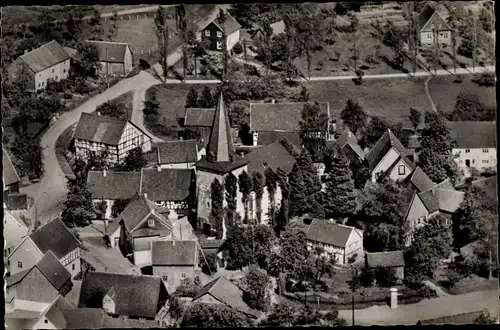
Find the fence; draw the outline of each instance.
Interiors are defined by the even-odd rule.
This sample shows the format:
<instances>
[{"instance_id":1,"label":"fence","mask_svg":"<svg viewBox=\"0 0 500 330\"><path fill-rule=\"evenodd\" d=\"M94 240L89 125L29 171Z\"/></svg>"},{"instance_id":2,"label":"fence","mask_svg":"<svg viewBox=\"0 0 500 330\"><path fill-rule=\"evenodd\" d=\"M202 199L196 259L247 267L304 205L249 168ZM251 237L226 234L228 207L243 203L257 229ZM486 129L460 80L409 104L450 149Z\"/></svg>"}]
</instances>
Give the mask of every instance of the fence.
<instances>
[{"instance_id":1,"label":"fence","mask_svg":"<svg viewBox=\"0 0 500 330\"><path fill-rule=\"evenodd\" d=\"M156 11L151 12L139 13L134 13L116 16L118 21L129 20L134 20L150 18L154 18ZM113 19L112 15L111 17L104 17L101 19L105 22L106 22Z\"/></svg>"}]
</instances>

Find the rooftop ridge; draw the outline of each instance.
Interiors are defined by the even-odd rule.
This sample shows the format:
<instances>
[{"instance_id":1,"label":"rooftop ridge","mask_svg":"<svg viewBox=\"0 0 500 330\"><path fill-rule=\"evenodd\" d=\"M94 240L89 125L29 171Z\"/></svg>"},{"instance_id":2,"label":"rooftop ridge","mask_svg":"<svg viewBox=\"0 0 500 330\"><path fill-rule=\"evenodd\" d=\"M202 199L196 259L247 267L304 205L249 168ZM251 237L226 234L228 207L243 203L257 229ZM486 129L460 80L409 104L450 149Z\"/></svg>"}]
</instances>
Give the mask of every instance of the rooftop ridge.
<instances>
[{"instance_id":1,"label":"rooftop ridge","mask_svg":"<svg viewBox=\"0 0 500 330\"><path fill-rule=\"evenodd\" d=\"M33 52L50 44L54 42L58 42L54 39L38 47L33 49L30 51L26 53L21 55L20 58L24 60L24 56L29 54Z\"/></svg>"}]
</instances>

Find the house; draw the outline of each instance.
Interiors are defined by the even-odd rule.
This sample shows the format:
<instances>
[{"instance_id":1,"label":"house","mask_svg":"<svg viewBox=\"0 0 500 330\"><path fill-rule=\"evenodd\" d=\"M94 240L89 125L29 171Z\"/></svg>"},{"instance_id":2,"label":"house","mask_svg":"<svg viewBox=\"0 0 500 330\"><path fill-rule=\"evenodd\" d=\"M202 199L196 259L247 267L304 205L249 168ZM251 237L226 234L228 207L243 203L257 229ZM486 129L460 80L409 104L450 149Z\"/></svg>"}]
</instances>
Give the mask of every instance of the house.
<instances>
[{"instance_id":1,"label":"house","mask_svg":"<svg viewBox=\"0 0 500 330\"><path fill-rule=\"evenodd\" d=\"M200 238L198 242L201 249L202 254L205 256L210 255L208 254L213 254L217 255L219 262L218 266L222 266L224 265L223 260L223 254L221 251L224 241L225 240L220 239L216 239Z\"/></svg>"},{"instance_id":2,"label":"house","mask_svg":"<svg viewBox=\"0 0 500 330\"><path fill-rule=\"evenodd\" d=\"M403 251L387 251L383 252L379 252L373 253L366 252L365 259L365 267L371 269L384 268L388 268L393 269L398 282L402 282L404 278L404 267L405 265Z\"/></svg>"},{"instance_id":3,"label":"house","mask_svg":"<svg viewBox=\"0 0 500 330\"><path fill-rule=\"evenodd\" d=\"M493 199L497 199L498 198L497 179L497 175L494 175L494 176L483 178L456 186L455 188L460 191L464 191L465 192L470 186L475 187L477 187L483 190L489 198Z\"/></svg>"},{"instance_id":4,"label":"house","mask_svg":"<svg viewBox=\"0 0 500 330\"><path fill-rule=\"evenodd\" d=\"M26 224L21 220L14 217L4 206L3 217L3 225L4 247L4 262L6 262L6 258L21 242L25 238L29 235L30 230Z\"/></svg>"},{"instance_id":5,"label":"house","mask_svg":"<svg viewBox=\"0 0 500 330\"><path fill-rule=\"evenodd\" d=\"M107 151L109 156L109 161L113 163L118 163L124 160L130 150L140 146L145 153L151 150L151 137L130 121L125 121L97 114L82 113L77 126L73 134L74 143L76 154L81 157L86 157L89 152L94 154Z\"/></svg>"},{"instance_id":6,"label":"house","mask_svg":"<svg viewBox=\"0 0 500 330\"><path fill-rule=\"evenodd\" d=\"M168 141L157 143L157 149L158 165L162 168L192 169L197 161L205 154L205 150L203 147L199 149L197 140L174 140L172 141Z\"/></svg>"},{"instance_id":7,"label":"house","mask_svg":"<svg viewBox=\"0 0 500 330\"><path fill-rule=\"evenodd\" d=\"M15 274L30 268L39 262L48 251L51 251L67 270L74 276L78 274L81 270L81 253L80 248L81 242L73 235L59 218L56 218L43 225L28 236L14 249L8 257L8 264L10 268L11 275Z\"/></svg>"},{"instance_id":8,"label":"house","mask_svg":"<svg viewBox=\"0 0 500 330\"><path fill-rule=\"evenodd\" d=\"M408 197L411 199L415 193L419 193L430 189L436 185L420 167L416 166L414 170L410 174L404 181L406 185L408 192Z\"/></svg>"},{"instance_id":9,"label":"house","mask_svg":"<svg viewBox=\"0 0 500 330\"><path fill-rule=\"evenodd\" d=\"M99 66L98 71L99 75L106 77L125 76L133 70L133 54L130 47L127 43L106 41L87 40L86 43L96 46L99 59Z\"/></svg>"},{"instance_id":10,"label":"house","mask_svg":"<svg viewBox=\"0 0 500 330\"><path fill-rule=\"evenodd\" d=\"M293 145L297 149L299 153L302 148L302 141L300 136L300 132L296 131L289 132L281 131L262 131L257 134L257 141L253 140L254 146L266 146L274 143L279 142L285 139Z\"/></svg>"},{"instance_id":11,"label":"house","mask_svg":"<svg viewBox=\"0 0 500 330\"><path fill-rule=\"evenodd\" d=\"M273 37L280 34L285 33L285 24L283 20L281 20L270 24L270 25L272 32L271 38L272 37ZM254 42L259 41L263 41L264 39L264 31L262 26L256 24L250 37Z\"/></svg>"},{"instance_id":12,"label":"house","mask_svg":"<svg viewBox=\"0 0 500 330\"><path fill-rule=\"evenodd\" d=\"M203 287L197 295L193 298L192 303L222 304L241 312L252 318L257 318L260 314L259 312L249 308L243 300L243 291L237 286L226 278L221 276L211 281L205 285Z\"/></svg>"},{"instance_id":13,"label":"house","mask_svg":"<svg viewBox=\"0 0 500 330\"><path fill-rule=\"evenodd\" d=\"M4 201L8 201L8 195L12 194L19 193L20 185L21 180L12 162L10 157L5 148L2 148L2 153L3 175L3 180L4 188L3 193Z\"/></svg>"},{"instance_id":14,"label":"house","mask_svg":"<svg viewBox=\"0 0 500 330\"><path fill-rule=\"evenodd\" d=\"M448 129L453 140L456 141L456 145L452 150L453 155L456 156L455 161L459 168L463 170L466 177L470 176L473 168L481 172L490 169L495 169L497 165L496 144L496 122L463 121L457 122L445 122Z\"/></svg>"},{"instance_id":15,"label":"house","mask_svg":"<svg viewBox=\"0 0 500 330\"><path fill-rule=\"evenodd\" d=\"M219 16L210 22L204 27L200 29L201 33L201 37L202 41L208 44L208 49L212 51L223 51L223 33L226 37L226 48L229 52L240 39L240 30L241 26L227 11L224 13L226 22L222 23Z\"/></svg>"},{"instance_id":16,"label":"house","mask_svg":"<svg viewBox=\"0 0 500 330\"><path fill-rule=\"evenodd\" d=\"M336 258L338 264L345 265L354 261L363 256L363 232L355 227L347 226L335 223L333 220L325 220L313 219L307 228L306 235L308 242L308 249L312 250L316 247L320 247L324 248L323 256L324 255L330 258Z\"/></svg>"},{"instance_id":17,"label":"house","mask_svg":"<svg viewBox=\"0 0 500 330\"><path fill-rule=\"evenodd\" d=\"M52 303L55 298L60 295L64 296L71 291L73 284L71 280L71 275L54 255L51 251L48 251L36 264L27 269L5 278L6 286L6 293L9 298L6 302L6 309L11 312L17 310L25 310L41 312Z\"/></svg>"},{"instance_id":18,"label":"house","mask_svg":"<svg viewBox=\"0 0 500 330\"><path fill-rule=\"evenodd\" d=\"M105 220L119 216L113 213L113 204L118 200L125 200L130 199L139 194L147 194L149 200L160 206L176 211L179 215L186 215L189 213L190 205L194 200L195 194L195 176L192 169L164 169L159 167L155 168L144 168L139 172L91 171L89 173L87 180L87 187L92 196L92 200L96 204L104 201L106 204L106 210L103 216Z\"/></svg>"},{"instance_id":19,"label":"house","mask_svg":"<svg viewBox=\"0 0 500 330\"><path fill-rule=\"evenodd\" d=\"M358 140L354 134L353 134L349 128L345 127L344 131L336 140L332 141L327 141L327 147L333 148L334 154L336 154L341 151L345 154L350 161L363 161L365 157L364 152L359 145Z\"/></svg>"},{"instance_id":20,"label":"house","mask_svg":"<svg viewBox=\"0 0 500 330\"><path fill-rule=\"evenodd\" d=\"M14 80L21 74L29 76L29 88L36 91L44 89L49 81L59 81L67 78L69 74L70 64L70 56L57 41L53 40L52 41L30 51L27 51L13 62L7 69L9 79Z\"/></svg>"},{"instance_id":21,"label":"house","mask_svg":"<svg viewBox=\"0 0 500 330\"><path fill-rule=\"evenodd\" d=\"M198 132L203 140L208 142L215 113L215 108L186 108L184 116L182 125L184 128Z\"/></svg>"},{"instance_id":22,"label":"house","mask_svg":"<svg viewBox=\"0 0 500 330\"><path fill-rule=\"evenodd\" d=\"M161 276L167 286L167 290L173 293L185 278L194 279L199 268L200 258L197 240L174 240L165 240L152 242L152 259L153 275Z\"/></svg>"},{"instance_id":23,"label":"house","mask_svg":"<svg viewBox=\"0 0 500 330\"><path fill-rule=\"evenodd\" d=\"M391 130L387 128L387 130L367 154L366 157L372 182L376 182L379 175L386 172L393 181L404 180L415 168L415 151L404 147L397 137L393 134Z\"/></svg>"},{"instance_id":24,"label":"house","mask_svg":"<svg viewBox=\"0 0 500 330\"><path fill-rule=\"evenodd\" d=\"M456 191L448 178L442 182L436 185L430 189L419 193L415 193L409 205L405 216L405 220L409 229L405 236L405 243L408 247L411 243L413 233L415 229L425 225L426 221L434 215L441 214L445 216L446 220L445 226L451 226L451 217L459 208L464 198L464 192Z\"/></svg>"},{"instance_id":25,"label":"house","mask_svg":"<svg viewBox=\"0 0 500 330\"><path fill-rule=\"evenodd\" d=\"M125 316L131 319L143 318L149 320L154 320L157 314L165 304L169 296L167 290L160 277L156 276L123 274L104 272L86 272L83 277L79 299L78 308L99 308L104 310L107 314L115 316Z\"/></svg>"},{"instance_id":26,"label":"house","mask_svg":"<svg viewBox=\"0 0 500 330\"><path fill-rule=\"evenodd\" d=\"M436 30L437 37L437 41L441 44L451 45L451 37L452 29L443 17L427 2L422 9L418 14L418 21L420 32L420 41L421 45L426 46L431 46L435 43L434 36L434 30Z\"/></svg>"}]
</instances>

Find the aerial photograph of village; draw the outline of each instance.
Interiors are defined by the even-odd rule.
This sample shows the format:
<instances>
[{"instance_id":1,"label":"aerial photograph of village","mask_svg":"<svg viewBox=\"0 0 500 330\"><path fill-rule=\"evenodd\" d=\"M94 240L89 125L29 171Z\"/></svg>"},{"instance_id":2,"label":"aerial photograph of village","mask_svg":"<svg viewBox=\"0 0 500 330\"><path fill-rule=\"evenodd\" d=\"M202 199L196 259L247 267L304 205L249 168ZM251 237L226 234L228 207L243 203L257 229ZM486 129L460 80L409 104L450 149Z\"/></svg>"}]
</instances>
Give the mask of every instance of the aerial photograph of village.
<instances>
[{"instance_id":1,"label":"aerial photograph of village","mask_svg":"<svg viewBox=\"0 0 500 330\"><path fill-rule=\"evenodd\" d=\"M238 2L220 4L181 4L11 6L1 7L1 82L5 328L10 329L94 329L107 328L361 326L472 324L498 324L499 314L495 40L495 1L366 1L279 3Z\"/></svg>"}]
</instances>

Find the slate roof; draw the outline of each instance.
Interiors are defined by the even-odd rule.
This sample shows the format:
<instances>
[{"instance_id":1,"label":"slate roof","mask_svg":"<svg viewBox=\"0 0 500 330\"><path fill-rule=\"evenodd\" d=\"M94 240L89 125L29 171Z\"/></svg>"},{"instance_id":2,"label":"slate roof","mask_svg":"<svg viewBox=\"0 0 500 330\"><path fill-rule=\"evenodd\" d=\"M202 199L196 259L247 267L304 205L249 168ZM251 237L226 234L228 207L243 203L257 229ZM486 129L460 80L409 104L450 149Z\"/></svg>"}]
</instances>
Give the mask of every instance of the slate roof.
<instances>
[{"instance_id":1,"label":"slate roof","mask_svg":"<svg viewBox=\"0 0 500 330\"><path fill-rule=\"evenodd\" d=\"M2 148L2 152L3 152L2 156L3 176L3 181L5 186L8 186L21 181L15 168L7 152L4 148Z\"/></svg>"},{"instance_id":2,"label":"slate roof","mask_svg":"<svg viewBox=\"0 0 500 330\"><path fill-rule=\"evenodd\" d=\"M493 121L488 122L474 121L459 121L455 122L446 122L446 125L450 131L451 136L457 143L457 148L496 148L496 123Z\"/></svg>"},{"instance_id":3,"label":"slate roof","mask_svg":"<svg viewBox=\"0 0 500 330\"><path fill-rule=\"evenodd\" d=\"M406 149L399 140L392 132L389 128L387 130L372 148L366 156L368 163L370 172L372 172L378 164L391 148L397 150L401 157L412 169L415 167L414 163L405 156L412 151L407 149Z\"/></svg>"},{"instance_id":4,"label":"slate roof","mask_svg":"<svg viewBox=\"0 0 500 330\"><path fill-rule=\"evenodd\" d=\"M283 20L280 20L280 21L270 24L271 27L273 31L273 35L277 35L283 33L285 33L285 24Z\"/></svg>"},{"instance_id":5,"label":"slate roof","mask_svg":"<svg viewBox=\"0 0 500 330\"><path fill-rule=\"evenodd\" d=\"M439 12L438 12L427 3L426 4L419 13L418 18L419 27L421 32L427 32L425 31L432 32L432 24L437 23L436 26L439 30L451 30L451 28L441 15ZM433 22L430 25L429 22Z\"/></svg>"},{"instance_id":6,"label":"slate roof","mask_svg":"<svg viewBox=\"0 0 500 330\"><path fill-rule=\"evenodd\" d=\"M22 239L28 235L29 229L22 221L17 219L10 213L4 207L3 216L4 214L3 221L3 225L4 225L3 229L5 244L5 248L9 248L18 246Z\"/></svg>"},{"instance_id":7,"label":"slate roof","mask_svg":"<svg viewBox=\"0 0 500 330\"><path fill-rule=\"evenodd\" d=\"M170 240L168 241L156 241L152 242L152 266L197 266L197 240Z\"/></svg>"},{"instance_id":8,"label":"slate roof","mask_svg":"<svg viewBox=\"0 0 500 330\"><path fill-rule=\"evenodd\" d=\"M44 254L48 251L51 251L57 259L61 259L80 245L79 241L69 230L59 218L53 220L40 227L29 236L33 242Z\"/></svg>"},{"instance_id":9,"label":"slate roof","mask_svg":"<svg viewBox=\"0 0 500 330\"><path fill-rule=\"evenodd\" d=\"M428 21L436 11L427 3L426 3L419 13L418 16L418 22L420 30L422 30Z\"/></svg>"},{"instance_id":10,"label":"slate roof","mask_svg":"<svg viewBox=\"0 0 500 330\"><path fill-rule=\"evenodd\" d=\"M162 169L159 171L154 168L143 168L141 171L142 175L141 186L141 192L142 194L146 193L149 200L154 201L182 201L189 197L190 191L194 178L194 171L191 169Z\"/></svg>"},{"instance_id":11,"label":"slate roof","mask_svg":"<svg viewBox=\"0 0 500 330\"><path fill-rule=\"evenodd\" d=\"M114 286L119 296L116 301L116 315L150 318L154 318L159 308L160 293L162 289L162 281L160 277L151 276L97 272L87 272L83 277L78 306L80 308L102 308L102 300L109 290Z\"/></svg>"},{"instance_id":12,"label":"slate roof","mask_svg":"<svg viewBox=\"0 0 500 330\"><path fill-rule=\"evenodd\" d=\"M234 17L233 17L226 11L224 12L225 16L225 21L224 23L226 36L228 36L241 28L241 25L236 21ZM210 23L214 23L222 32L222 24L220 21L220 19L218 15L217 18L208 24L202 29L200 30L204 30Z\"/></svg>"},{"instance_id":13,"label":"slate roof","mask_svg":"<svg viewBox=\"0 0 500 330\"><path fill-rule=\"evenodd\" d=\"M361 160L363 160L365 156L363 151L359 145L356 136L347 128L346 128L343 133L339 136L337 140L334 141L333 146L338 150L342 149L343 148L347 145L356 153Z\"/></svg>"},{"instance_id":14,"label":"slate roof","mask_svg":"<svg viewBox=\"0 0 500 330\"><path fill-rule=\"evenodd\" d=\"M248 173L252 173L255 171L257 171L264 175L266 166L270 167L276 172L280 167L286 174L290 173L295 163L295 159L282 145L279 141L274 143L258 149L249 153L244 156L244 159L248 161Z\"/></svg>"},{"instance_id":15,"label":"slate roof","mask_svg":"<svg viewBox=\"0 0 500 330\"><path fill-rule=\"evenodd\" d=\"M403 267L405 264L404 260L403 251L388 251L384 252L371 253L366 252L366 263L367 267L371 268L384 267L382 268L391 267Z\"/></svg>"},{"instance_id":16,"label":"slate roof","mask_svg":"<svg viewBox=\"0 0 500 330\"><path fill-rule=\"evenodd\" d=\"M87 187L92 195L92 198L97 199L109 199L113 200L120 199L131 199L134 195L139 193L141 176L141 172L129 172L107 171L105 177L103 171L90 171L87 180Z\"/></svg>"},{"instance_id":17,"label":"slate roof","mask_svg":"<svg viewBox=\"0 0 500 330\"><path fill-rule=\"evenodd\" d=\"M128 121L124 121L106 116L101 116L96 114L82 113L76 128L73 134L73 138L96 142L116 146L119 142Z\"/></svg>"},{"instance_id":18,"label":"slate roof","mask_svg":"<svg viewBox=\"0 0 500 330\"><path fill-rule=\"evenodd\" d=\"M218 99L217 105L216 105L214 118L210 135L206 150L207 159L216 162L225 162L230 161L235 152L233 138L231 132L230 125L223 93L221 92Z\"/></svg>"},{"instance_id":19,"label":"slate roof","mask_svg":"<svg viewBox=\"0 0 500 330\"><path fill-rule=\"evenodd\" d=\"M198 299L207 294L209 294L221 302L232 308L253 316L259 315L257 312L250 309L243 300L243 293L241 289L233 283L222 276L215 279L203 286L199 293L194 297L192 301L194 302Z\"/></svg>"},{"instance_id":20,"label":"slate roof","mask_svg":"<svg viewBox=\"0 0 500 330\"><path fill-rule=\"evenodd\" d=\"M110 328L114 329L133 328L138 328L142 329L147 328L159 328L159 323L153 320L139 319L125 319L120 317L114 318L109 316L105 316L103 323L102 328L108 329Z\"/></svg>"},{"instance_id":21,"label":"slate roof","mask_svg":"<svg viewBox=\"0 0 500 330\"><path fill-rule=\"evenodd\" d=\"M193 228L189 221L187 216L186 216L176 219L169 219L169 220L172 224L172 226L173 236L181 240L185 239L189 240L192 239L197 240L197 236L196 236Z\"/></svg>"},{"instance_id":22,"label":"slate roof","mask_svg":"<svg viewBox=\"0 0 500 330\"><path fill-rule=\"evenodd\" d=\"M100 62L117 63L124 63L126 50L129 44L120 42L100 41L88 40L85 42L95 45L98 51L99 59Z\"/></svg>"},{"instance_id":23,"label":"slate roof","mask_svg":"<svg viewBox=\"0 0 500 330\"><path fill-rule=\"evenodd\" d=\"M333 246L345 248L348 240L352 232L357 230L356 228L342 225L331 222L327 220L323 220L313 219L307 229L306 234L307 239L313 241L328 244Z\"/></svg>"},{"instance_id":24,"label":"slate roof","mask_svg":"<svg viewBox=\"0 0 500 330\"><path fill-rule=\"evenodd\" d=\"M306 102L286 102L282 103L250 103L249 109L250 119L250 124L249 124L251 131L282 131L291 132L300 130L300 122L302 119L302 111ZM319 103L322 111L330 117L328 101L323 103Z\"/></svg>"},{"instance_id":25,"label":"slate roof","mask_svg":"<svg viewBox=\"0 0 500 330\"><path fill-rule=\"evenodd\" d=\"M215 109L211 108L187 108L185 112L184 121L184 127L210 127L212 126L215 113Z\"/></svg>"},{"instance_id":26,"label":"slate roof","mask_svg":"<svg viewBox=\"0 0 500 330\"><path fill-rule=\"evenodd\" d=\"M140 195L125 208L120 215L117 222L123 220L126 227L130 230L134 229L139 223L152 213L155 208L155 205L143 195ZM167 225L169 221L165 221Z\"/></svg>"},{"instance_id":27,"label":"slate roof","mask_svg":"<svg viewBox=\"0 0 500 330\"><path fill-rule=\"evenodd\" d=\"M24 61L29 67L33 72L37 73L47 69L66 60L71 59L69 55L60 44L53 40L52 41L41 46L31 51L26 54L20 56L20 59Z\"/></svg>"},{"instance_id":28,"label":"slate roof","mask_svg":"<svg viewBox=\"0 0 500 330\"><path fill-rule=\"evenodd\" d=\"M293 145L300 149L301 149L302 145L302 141L300 137L300 133L297 131L292 132L274 131L260 131L258 134L258 142L257 140L258 145L269 145L273 143L281 141L282 139L286 139Z\"/></svg>"},{"instance_id":29,"label":"slate roof","mask_svg":"<svg viewBox=\"0 0 500 330\"><path fill-rule=\"evenodd\" d=\"M459 192L459 191L438 188L434 188L417 194L422 201L429 212L432 213L439 210L447 212L452 213L456 212L464 198L464 192Z\"/></svg>"},{"instance_id":30,"label":"slate roof","mask_svg":"<svg viewBox=\"0 0 500 330\"><path fill-rule=\"evenodd\" d=\"M197 140L176 140L172 141L168 141L157 143L158 164L170 164L187 163L196 162L198 159L198 155Z\"/></svg>"},{"instance_id":31,"label":"slate roof","mask_svg":"<svg viewBox=\"0 0 500 330\"><path fill-rule=\"evenodd\" d=\"M419 166L417 166L410 175L408 180L417 188L419 192L422 192L430 189L436 185Z\"/></svg>"}]
</instances>

